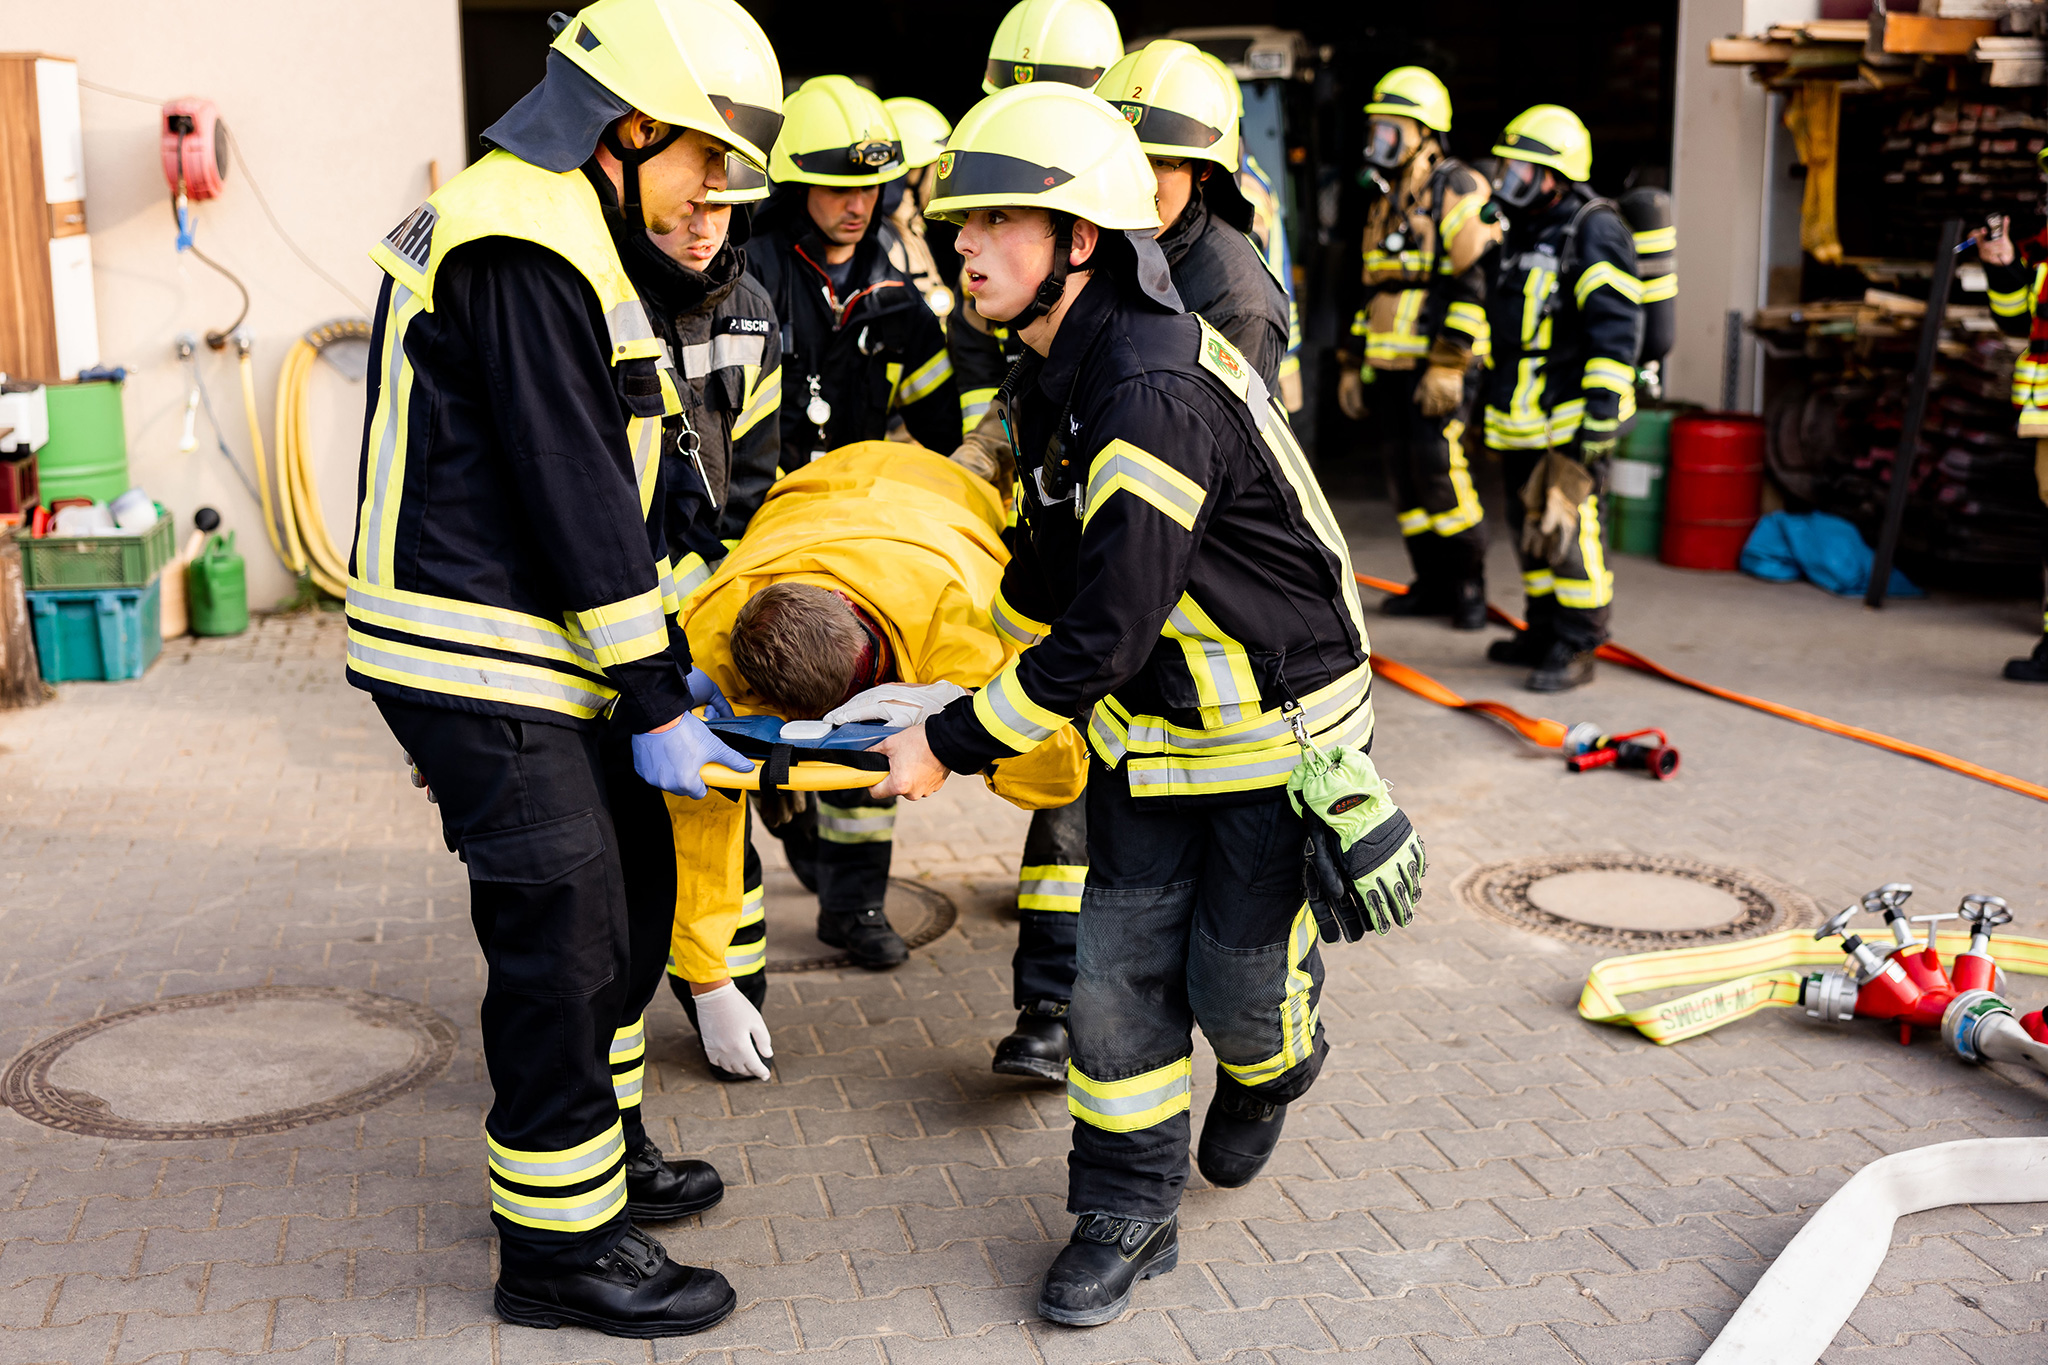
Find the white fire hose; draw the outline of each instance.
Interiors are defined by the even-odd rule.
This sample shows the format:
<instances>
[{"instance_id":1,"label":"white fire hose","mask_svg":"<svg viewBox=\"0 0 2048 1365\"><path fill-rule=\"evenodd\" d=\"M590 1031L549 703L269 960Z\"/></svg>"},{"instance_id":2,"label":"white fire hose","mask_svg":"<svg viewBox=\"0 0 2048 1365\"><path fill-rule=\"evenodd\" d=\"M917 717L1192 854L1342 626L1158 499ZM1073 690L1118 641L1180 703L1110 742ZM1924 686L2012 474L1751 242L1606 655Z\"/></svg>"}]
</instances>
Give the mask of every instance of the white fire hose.
<instances>
[{"instance_id":1,"label":"white fire hose","mask_svg":"<svg viewBox=\"0 0 2048 1365\"><path fill-rule=\"evenodd\" d=\"M1948 1205L2048 1202L2048 1137L1951 1141L1886 1156L1863 1167L1818 1210L1781 1253L1700 1360L1697 1365L1811 1365L1826 1350L1863 1297L1889 1249L1894 1222L1903 1215ZM2006 1055L2038 1048L2005 1013L2002 1017L2016 1040L1996 1025L1976 1039L1984 1057L2041 1064L2032 1056Z\"/></svg>"}]
</instances>

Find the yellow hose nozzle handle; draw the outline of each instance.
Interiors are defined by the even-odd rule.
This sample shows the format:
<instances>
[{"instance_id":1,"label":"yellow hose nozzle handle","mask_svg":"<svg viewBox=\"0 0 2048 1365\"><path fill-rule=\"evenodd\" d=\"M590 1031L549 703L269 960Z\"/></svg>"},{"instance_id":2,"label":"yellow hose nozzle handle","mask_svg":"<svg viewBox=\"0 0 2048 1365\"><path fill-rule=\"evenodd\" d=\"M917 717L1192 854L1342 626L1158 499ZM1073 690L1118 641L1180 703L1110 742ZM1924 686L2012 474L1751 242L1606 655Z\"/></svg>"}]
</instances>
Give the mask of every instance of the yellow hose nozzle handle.
<instances>
[{"instance_id":1,"label":"yellow hose nozzle handle","mask_svg":"<svg viewBox=\"0 0 2048 1365\"><path fill-rule=\"evenodd\" d=\"M821 791L869 788L883 781L889 775L884 771L873 771L830 762L806 761L791 765L784 789L796 791ZM709 786L729 790L759 790L761 770L759 763L752 771L741 773L721 764L711 763L703 766L699 772Z\"/></svg>"}]
</instances>

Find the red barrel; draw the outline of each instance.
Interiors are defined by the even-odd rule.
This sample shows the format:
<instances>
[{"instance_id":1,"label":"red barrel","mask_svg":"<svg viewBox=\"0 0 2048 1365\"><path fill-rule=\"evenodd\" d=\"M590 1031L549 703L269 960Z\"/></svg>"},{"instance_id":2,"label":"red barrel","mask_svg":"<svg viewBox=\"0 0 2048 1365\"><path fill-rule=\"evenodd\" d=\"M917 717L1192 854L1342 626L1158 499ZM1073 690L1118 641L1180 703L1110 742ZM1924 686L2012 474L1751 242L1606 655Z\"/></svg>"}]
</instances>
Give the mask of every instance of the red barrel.
<instances>
[{"instance_id":1,"label":"red barrel","mask_svg":"<svg viewBox=\"0 0 2048 1365\"><path fill-rule=\"evenodd\" d=\"M1664 563L1687 568L1735 571L1743 545L1759 517L1764 461L1765 427L1761 417L1743 413L1691 413L1672 422L1663 531L1659 557Z\"/></svg>"}]
</instances>

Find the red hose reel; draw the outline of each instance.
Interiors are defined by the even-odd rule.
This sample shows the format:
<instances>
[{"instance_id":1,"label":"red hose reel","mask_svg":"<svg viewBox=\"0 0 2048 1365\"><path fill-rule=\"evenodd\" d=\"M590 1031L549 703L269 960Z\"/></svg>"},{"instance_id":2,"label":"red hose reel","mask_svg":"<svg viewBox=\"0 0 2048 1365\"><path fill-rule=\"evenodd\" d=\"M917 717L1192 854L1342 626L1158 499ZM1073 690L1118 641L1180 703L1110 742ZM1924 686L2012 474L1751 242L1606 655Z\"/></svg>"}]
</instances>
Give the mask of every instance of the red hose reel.
<instances>
[{"instance_id":1,"label":"red hose reel","mask_svg":"<svg viewBox=\"0 0 2048 1365\"><path fill-rule=\"evenodd\" d=\"M223 191L228 165L227 131L212 101L192 96L169 101L162 107L161 158L163 173L174 195L181 193L195 202L213 199Z\"/></svg>"}]
</instances>

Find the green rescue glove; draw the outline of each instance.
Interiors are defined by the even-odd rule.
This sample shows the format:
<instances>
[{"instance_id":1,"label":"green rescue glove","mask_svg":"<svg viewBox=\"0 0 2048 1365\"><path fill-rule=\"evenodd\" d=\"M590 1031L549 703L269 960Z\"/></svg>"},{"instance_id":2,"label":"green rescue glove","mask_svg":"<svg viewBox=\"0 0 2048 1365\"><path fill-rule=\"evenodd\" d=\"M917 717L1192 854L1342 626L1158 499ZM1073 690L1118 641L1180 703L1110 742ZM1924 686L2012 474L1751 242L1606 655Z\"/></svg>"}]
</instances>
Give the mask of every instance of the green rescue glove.
<instances>
[{"instance_id":1,"label":"green rescue glove","mask_svg":"<svg viewBox=\"0 0 2048 1365\"><path fill-rule=\"evenodd\" d=\"M1395 806L1368 755L1353 749L1318 750L1304 745L1305 757L1289 777L1288 798L1309 829L1307 896L1323 942L1359 941L1367 928L1382 936L1393 926L1407 927L1412 921L1426 869L1426 849L1405 813Z\"/></svg>"},{"instance_id":2,"label":"green rescue glove","mask_svg":"<svg viewBox=\"0 0 2048 1365\"><path fill-rule=\"evenodd\" d=\"M1581 442L1580 450L1582 460L1589 465L1597 461L1611 458L1617 450L1619 439L1616 435L1609 434L1600 436L1584 438Z\"/></svg>"}]
</instances>

